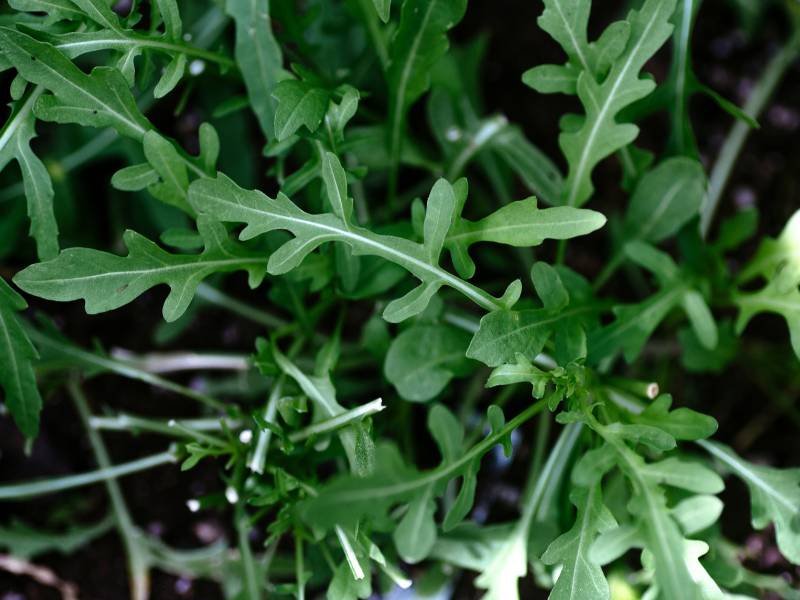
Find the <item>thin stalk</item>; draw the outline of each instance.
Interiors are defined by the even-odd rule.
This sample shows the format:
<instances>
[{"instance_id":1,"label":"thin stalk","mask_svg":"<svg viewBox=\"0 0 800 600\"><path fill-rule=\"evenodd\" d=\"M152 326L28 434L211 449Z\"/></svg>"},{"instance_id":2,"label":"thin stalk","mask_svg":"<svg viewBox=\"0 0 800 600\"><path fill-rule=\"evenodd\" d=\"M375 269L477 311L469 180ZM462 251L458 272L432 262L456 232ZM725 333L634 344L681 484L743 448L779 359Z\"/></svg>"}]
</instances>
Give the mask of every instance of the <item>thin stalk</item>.
<instances>
[{"instance_id":1,"label":"thin stalk","mask_svg":"<svg viewBox=\"0 0 800 600\"><path fill-rule=\"evenodd\" d=\"M173 451L165 451L111 467L80 474L53 478L44 480L20 483L0 486L0 500L14 500L44 495L84 486L151 469L166 464L173 463L177 460Z\"/></svg>"},{"instance_id":2,"label":"thin stalk","mask_svg":"<svg viewBox=\"0 0 800 600\"><path fill-rule=\"evenodd\" d=\"M297 589L297 600L305 600L305 573L303 549L303 542L299 535L295 534L295 574Z\"/></svg>"},{"instance_id":3,"label":"thin stalk","mask_svg":"<svg viewBox=\"0 0 800 600\"><path fill-rule=\"evenodd\" d=\"M747 123L741 120L737 120L728 135L710 175L708 193L700 211L700 228L703 239L707 236L720 200L731 173L751 129ZM788 41L769 62L761 77L753 88L743 109L745 113L754 119L757 119L788 69L797 57L800 46L800 29L796 29Z\"/></svg>"},{"instance_id":4,"label":"thin stalk","mask_svg":"<svg viewBox=\"0 0 800 600\"><path fill-rule=\"evenodd\" d=\"M132 432L141 431L179 437L194 436L195 431L219 431L223 429L221 423L223 419L216 418L202 419L180 419L181 430L170 424L174 420L161 420L145 418L125 413L122 413L112 417L90 416L89 425L96 430L119 431L127 431ZM228 428L235 428L241 425L240 421L230 420L225 420ZM185 431L190 429L191 433Z\"/></svg>"},{"instance_id":5,"label":"thin stalk","mask_svg":"<svg viewBox=\"0 0 800 600\"><path fill-rule=\"evenodd\" d=\"M125 377L143 382L182 395L199 402L215 410L223 412L226 408L225 404L212 397L142 370L133 365L89 352L71 344L55 339L43 333L32 327L26 327L26 331L33 342L40 348L48 348L53 351L80 365L112 372Z\"/></svg>"},{"instance_id":6,"label":"thin stalk","mask_svg":"<svg viewBox=\"0 0 800 600\"><path fill-rule=\"evenodd\" d=\"M111 353L111 357L132 363L144 371L155 374L161 374L173 372L200 370L219 370L246 371L252 366L249 357L245 355L221 354L212 354L188 352L151 353L139 355L122 348L114 348Z\"/></svg>"},{"instance_id":7,"label":"thin stalk","mask_svg":"<svg viewBox=\"0 0 800 600\"><path fill-rule=\"evenodd\" d=\"M149 553L141 544L141 537L138 530L134 524L125 502L119 483L114 478L107 478L104 482L111 502L118 530L122 538L128 560L128 566L130 577L131 592L134 600L147 600L149 593ZM77 382L73 379L68 384L68 390L84 425L98 465L103 469L109 469L113 467L106 448L99 433L90 424L91 417L86 397Z\"/></svg>"},{"instance_id":8,"label":"thin stalk","mask_svg":"<svg viewBox=\"0 0 800 600\"><path fill-rule=\"evenodd\" d=\"M196 295L207 302L230 311L242 317L271 329L278 329L288 326L288 322L279 317L273 315L243 302L205 283L201 283L197 288Z\"/></svg>"},{"instance_id":9,"label":"thin stalk","mask_svg":"<svg viewBox=\"0 0 800 600\"><path fill-rule=\"evenodd\" d=\"M236 526L239 550L244 573L244 582L248 600L258 600L263 597L259 584L256 566L249 540L249 520L244 508L245 504L244 499L240 498L237 503L236 508Z\"/></svg>"},{"instance_id":10,"label":"thin stalk","mask_svg":"<svg viewBox=\"0 0 800 600\"><path fill-rule=\"evenodd\" d=\"M297 443L305 440L311 437L332 432L342 428L354 422L382 411L386 409L381 398L377 399L355 408L346 411L326 420L322 420L290 434L289 439L292 443Z\"/></svg>"}]
</instances>

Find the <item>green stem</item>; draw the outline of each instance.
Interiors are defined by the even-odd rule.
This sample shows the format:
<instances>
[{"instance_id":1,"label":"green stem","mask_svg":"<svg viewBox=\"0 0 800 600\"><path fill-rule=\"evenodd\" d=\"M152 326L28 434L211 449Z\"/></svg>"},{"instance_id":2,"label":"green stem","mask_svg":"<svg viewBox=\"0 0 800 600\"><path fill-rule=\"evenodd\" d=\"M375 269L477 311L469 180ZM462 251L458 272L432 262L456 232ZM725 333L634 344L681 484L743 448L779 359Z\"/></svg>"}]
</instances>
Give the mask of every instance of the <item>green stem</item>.
<instances>
[{"instance_id":1,"label":"green stem","mask_svg":"<svg viewBox=\"0 0 800 600\"><path fill-rule=\"evenodd\" d=\"M110 467L76 475L72 475L41 480L0 486L0 500L16 500L49 494L92 484L151 469L166 464L174 463L176 459L173 451L167 451Z\"/></svg>"},{"instance_id":2,"label":"green stem","mask_svg":"<svg viewBox=\"0 0 800 600\"><path fill-rule=\"evenodd\" d=\"M722 194L735 164L743 147L751 128L745 121L737 120L727 137L710 175L708 193L700 212L700 228L703 238L707 237L710 228ZM800 46L800 30L796 30L789 40L773 58L752 90L744 107L744 112L756 120L788 70L797 57Z\"/></svg>"},{"instance_id":3,"label":"green stem","mask_svg":"<svg viewBox=\"0 0 800 600\"><path fill-rule=\"evenodd\" d=\"M207 302L230 311L242 317L271 329L279 329L288 326L288 322L278 317L240 301L225 293L205 283L201 283L197 289L196 295Z\"/></svg>"},{"instance_id":4,"label":"green stem","mask_svg":"<svg viewBox=\"0 0 800 600\"><path fill-rule=\"evenodd\" d=\"M122 538L128 560L128 565L132 597L136 600L147 600L149 593L149 552L142 546L140 533L134 524L125 502L118 482L112 478L106 478L104 482L111 501L119 533ZM99 433L90 424L91 418L87 400L77 382L73 379L68 384L68 390L84 425L97 462L101 469L108 470L113 467L106 448Z\"/></svg>"}]
</instances>

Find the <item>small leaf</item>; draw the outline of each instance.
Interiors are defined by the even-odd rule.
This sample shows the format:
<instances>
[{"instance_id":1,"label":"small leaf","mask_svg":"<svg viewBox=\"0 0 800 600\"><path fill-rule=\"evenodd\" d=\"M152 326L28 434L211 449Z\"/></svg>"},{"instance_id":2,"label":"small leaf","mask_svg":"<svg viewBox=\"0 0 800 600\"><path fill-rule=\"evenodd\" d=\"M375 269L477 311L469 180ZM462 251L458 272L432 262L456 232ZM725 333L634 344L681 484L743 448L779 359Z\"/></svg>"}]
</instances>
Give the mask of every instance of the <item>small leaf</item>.
<instances>
[{"instance_id":1,"label":"small leaf","mask_svg":"<svg viewBox=\"0 0 800 600\"><path fill-rule=\"evenodd\" d=\"M434 518L435 504L433 500L433 486L429 485L415 496L409 505L408 510L394 531L393 538L399 555L407 563L414 564L426 558L432 549L437 537Z\"/></svg>"},{"instance_id":2,"label":"small leaf","mask_svg":"<svg viewBox=\"0 0 800 600\"><path fill-rule=\"evenodd\" d=\"M273 96L277 102L274 126L278 142L285 140L295 133L303 126L311 133L315 132L325 115L329 100L328 92L303 81L290 79L282 81L275 86Z\"/></svg>"},{"instance_id":3,"label":"small leaf","mask_svg":"<svg viewBox=\"0 0 800 600\"><path fill-rule=\"evenodd\" d=\"M159 175L150 164L139 164L123 168L114 173L111 179L111 183L114 188L123 191L140 191L158 182L159 180Z\"/></svg>"},{"instance_id":4,"label":"small leaf","mask_svg":"<svg viewBox=\"0 0 800 600\"><path fill-rule=\"evenodd\" d=\"M323 156L321 163L322 175L329 201L334 213L347 225L350 221L353 209L353 205L352 198L348 197L347 192L347 183L345 170L342 167L337 156L330 152L326 152Z\"/></svg>"},{"instance_id":5,"label":"small leaf","mask_svg":"<svg viewBox=\"0 0 800 600\"><path fill-rule=\"evenodd\" d=\"M165 96L176 87L184 75L187 59L185 54L181 53L174 56L165 68L161 77L154 89L153 92L155 98L161 98Z\"/></svg>"}]
</instances>

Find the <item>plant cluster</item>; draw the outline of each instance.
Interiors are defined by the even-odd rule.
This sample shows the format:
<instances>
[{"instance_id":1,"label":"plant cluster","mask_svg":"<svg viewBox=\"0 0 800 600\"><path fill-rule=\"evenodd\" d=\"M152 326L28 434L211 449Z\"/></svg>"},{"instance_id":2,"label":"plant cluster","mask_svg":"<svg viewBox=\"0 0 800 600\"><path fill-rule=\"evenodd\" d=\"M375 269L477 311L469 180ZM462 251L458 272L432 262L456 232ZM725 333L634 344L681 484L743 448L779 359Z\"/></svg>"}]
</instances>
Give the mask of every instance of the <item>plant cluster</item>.
<instances>
[{"instance_id":1,"label":"plant cluster","mask_svg":"<svg viewBox=\"0 0 800 600\"><path fill-rule=\"evenodd\" d=\"M467 0L218 0L198 1L10 0L0 14L0 66L11 96L10 114L0 133L0 170L8 185L0 195L0 254L12 264L0 280L0 376L5 408L29 442L38 436L43 398L66 389L83 423L99 469L81 474L0 484L0 501L20 500L102 482L110 495L110 518L63 532L38 531L18 522L3 525L0 546L26 559L50 550L74 551L113 526L123 540L134 600L147 599L151 569L217 580L228 598L361 599L411 585L419 597L448 592L468 572L486 600L514 600L526 575L554 599L656 598L690 600L800 595L785 579L747 569L719 526L726 476L746 483L755 530L773 526L781 555L800 565L800 470L753 464L713 438L718 424L703 405L689 409L636 368L654 335L679 337L682 367L691 372L718 372L733 361L754 316L769 312L784 318L790 335L780 346L800 360L800 211L778 235L753 242L758 219L754 208L714 222L724 187L748 132L799 49L800 34L792 33L741 110L702 83L692 69L690 44L700 0L637 0L591 40L591 0L546 0L538 24L564 52L563 64L537 64L521 75L520 102L536 102L537 93L570 95L578 112L560 115L559 157L549 157L504 116L485 111L479 72L486 40L457 45L448 38L467 12ZM59 308L36 300L31 312L25 296L60 302L82 300L88 315L119 309L168 286L153 344L172 344L198 323L210 303L250 322L258 338L249 356L204 352L134 353L80 345L47 316ZM117 478L157 467L188 470L211 464L219 471L220 492L188 500L188 510L218 510L230 517L235 540L191 551L173 549L136 525ZM196 411L164 419L126 412L88 402L91 380L108 373L195 400ZM702 164L688 108L695 94L705 94L737 120L709 176ZM516 516L500 521L477 516L475 493L526 446ZM163 436L163 452L114 464L101 431ZM627 198L619 214L597 212L594 173L603 161L618 161ZM67 182L80 169L101 159L118 166L110 180L94 178L89 204L72 199ZM108 184L125 209L109 249L92 214ZM188 143L148 117L165 103L176 114L205 114ZM656 113L666 113L670 133L656 150L638 146L639 122ZM579 272L569 259L581 243L606 255L599 272ZM671 52L671 69L658 84L645 68L657 52ZM243 271L251 291L244 301L221 290ZM185 385L172 372L206 371L203 386ZM48 131L49 145L32 143L38 131ZM793 25L796 8L776 3Z\"/></svg>"}]
</instances>

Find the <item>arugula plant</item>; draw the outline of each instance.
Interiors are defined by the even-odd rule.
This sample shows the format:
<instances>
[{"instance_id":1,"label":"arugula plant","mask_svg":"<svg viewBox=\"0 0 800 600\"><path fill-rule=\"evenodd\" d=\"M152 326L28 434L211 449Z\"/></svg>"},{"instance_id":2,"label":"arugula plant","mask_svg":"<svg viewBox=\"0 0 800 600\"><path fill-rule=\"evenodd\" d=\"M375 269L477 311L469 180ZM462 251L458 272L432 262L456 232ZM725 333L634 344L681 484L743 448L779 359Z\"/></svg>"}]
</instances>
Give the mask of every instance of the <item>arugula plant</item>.
<instances>
[{"instance_id":1,"label":"arugula plant","mask_svg":"<svg viewBox=\"0 0 800 600\"><path fill-rule=\"evenodd\" d=\"M345 2L270 0L110 2L106 0L11 0L0 14L0 66L12 103L0 136L0 175L10 183L0 199L9 240L0 287L0 378L6 410L23 436L35 445L44 401L65 389L85 429L98 470L0 485L0 501L17 500L103 483L110 500L109 517L55 533L17 521L1 524L3 548L24 560L49 551L72 552L113 527L123 542L134 600L148 599L152 569L215 580L227 598L354 599L411 587L416 595L514 600L525 577L556 599L662 598L666 600L744 598L770 591L788 599L800 596L785 578L751 571L722 532L724 477L738 477L749 490L753 529L772 527L784 560L800 565L800 471L752 463L715 437L714 405L683 398L680 384L666 394L647 375L652 353L675 337L686 371L717 372L738 361L737 342L757 315L771 312L787 321L790 341L780 347L792 370L800 359L800 212L795 212L777 238L764 237L740 267L756 228L755 211L743 211L710 230L722 190L748 132L798 51L799 33L791 34L742 110L701 82L692 68L691 41L700 1L636 0L592 41L588 24L600 1L546 0L537 24L564 51L564 63L532 65L521 81L538 93L576 96L579 113L559 115L561 157L549 157L503 115L486 111L480 90L484 40L454 46L449 36L469 11L466 0L349 0ZM174 549L138 526L117 478L164 466L185 471L216 470L218 492L185 498L188 511L217 511L230 519L234 538L190 551ZM103 351L104 335L92 349L67 338L46 313L62 319L56 302L82 300L87 315L122 309L134 322L142 312L140 297L168 285L153 345L171 345L171 352ZM196 402L194 414L166 419L149 416L145 400L134 414L88 401L93 379L103 373L140 382ZM245 354L173 350L187 332L210 326L203 314L210 304L248 323L255 342ZM702 163L688 104L697 92L737 119L709 178ZM164 451L114 464L100 431L162 436ZM525 466L512 509L487 518L486 492L509 464ZM616 160L628 198L611 217L592 209L605 192L593 174ZM670 131L662 147L637 146L643 118L666 110ZM74 199L85 164L115 164L114 172L92 177L90 204ZM108 200L124 204L102 237L92 211ZM650 75L646 66L657 57L671 62L663 82ZM171 376L178 371L200 372L203 385L184 386ZM222 290L247 273L247 299ZM582 252L603 256L592 269L571 260ZM172 117L197 121L188 139ZM35 142L37 131L64 143Z\"/></svg>"}]
</instances>

